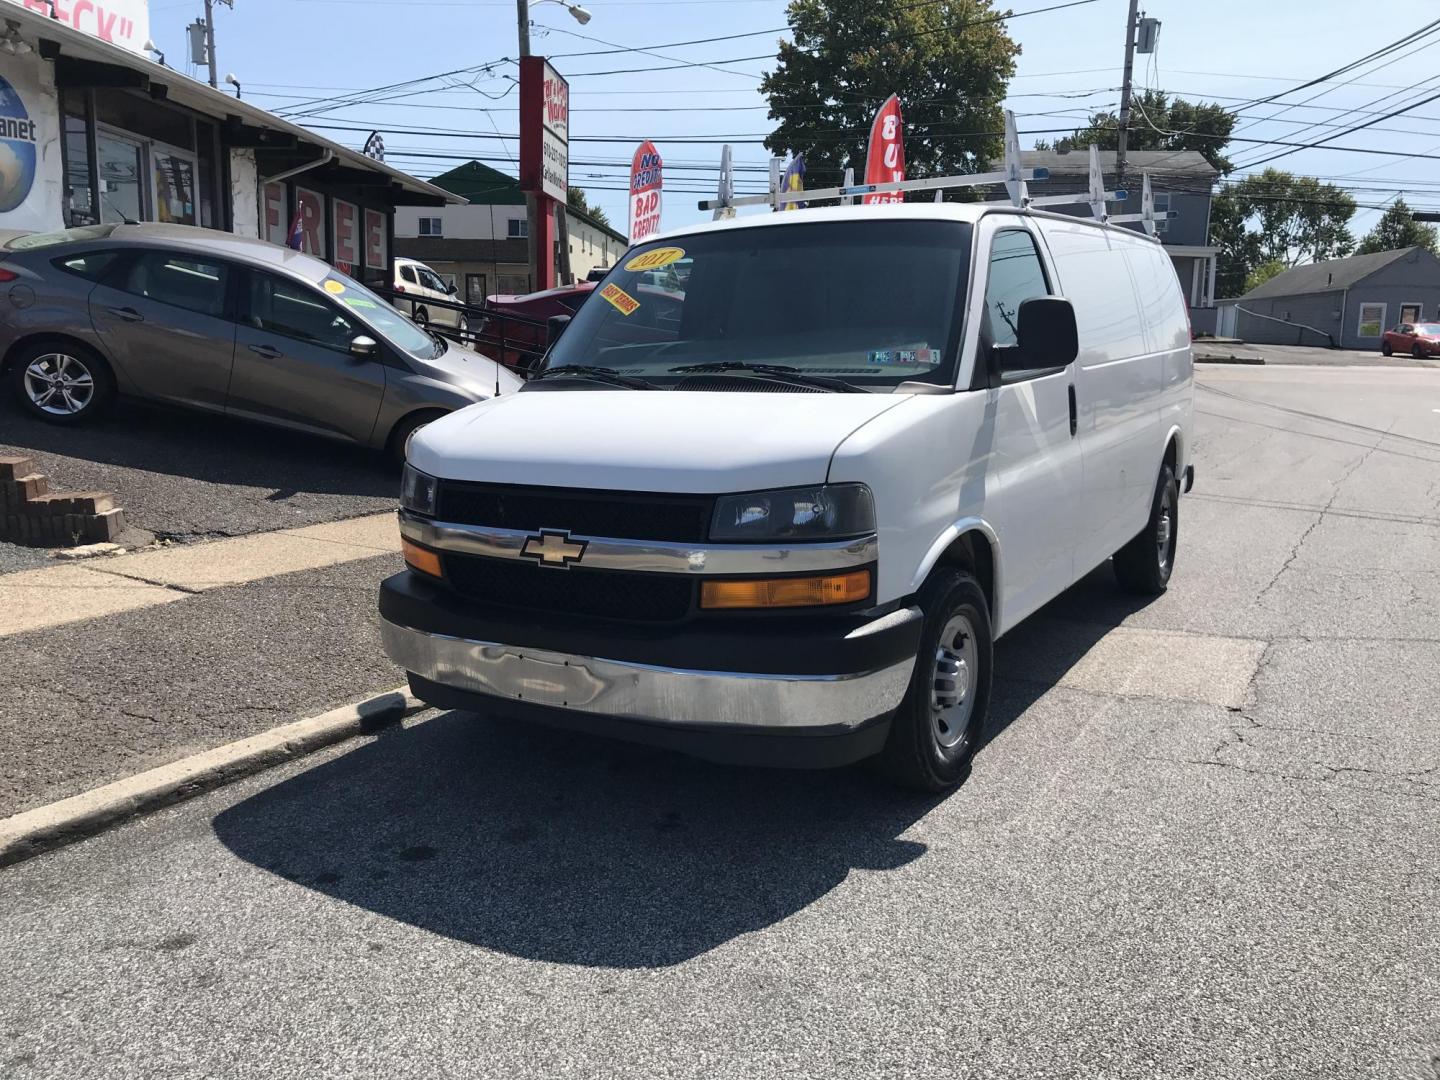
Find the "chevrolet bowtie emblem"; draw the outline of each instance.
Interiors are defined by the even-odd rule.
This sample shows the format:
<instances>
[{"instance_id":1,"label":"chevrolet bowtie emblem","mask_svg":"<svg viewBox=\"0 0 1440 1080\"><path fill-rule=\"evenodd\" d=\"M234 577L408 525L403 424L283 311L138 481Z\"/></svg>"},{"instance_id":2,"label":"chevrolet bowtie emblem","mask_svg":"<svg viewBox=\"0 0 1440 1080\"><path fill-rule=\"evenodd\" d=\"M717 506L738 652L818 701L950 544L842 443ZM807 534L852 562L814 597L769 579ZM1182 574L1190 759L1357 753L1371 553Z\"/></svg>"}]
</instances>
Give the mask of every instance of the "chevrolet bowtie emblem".
<instances>
[{"instance_id":1,"label":"chevrolet bowtie emblem","mask_svg":"<svg viewBox=\"0 0 1440 1080\"><path fill-rule=\"evenodd\" d=\"M539 535L527 537L521 552L522 557L534 559L545 565L566 568L572 563L580 561L586 549L586 541L571 541L568 531L542 530Z\"/></svg>"}]
</instances>

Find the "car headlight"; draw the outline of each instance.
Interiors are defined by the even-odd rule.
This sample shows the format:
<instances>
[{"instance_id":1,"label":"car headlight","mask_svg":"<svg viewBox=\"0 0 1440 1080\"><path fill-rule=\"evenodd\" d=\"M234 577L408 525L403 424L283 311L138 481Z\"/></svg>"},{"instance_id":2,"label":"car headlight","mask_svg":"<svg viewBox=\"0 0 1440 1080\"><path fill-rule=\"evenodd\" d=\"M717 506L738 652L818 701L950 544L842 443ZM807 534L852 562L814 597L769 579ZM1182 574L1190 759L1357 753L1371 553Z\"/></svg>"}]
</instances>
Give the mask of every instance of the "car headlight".
<instances>
[{"instance_id":1,"label":"car headlight","mask_svg":"<svg viewBox=\"0 0 1440 1080\"><path fill-rule=\"evenodd\" d=\"M400 502L403 509L432 517L435 513L437 482L435 478L416 469L407 463L404 467L402 478Z\"/></svg>"},{"instance_id":2,"label":"car headlight","mask_svg":"<svg viewBox=\"0 0 1440 1080\"><path fill-rule=\"evenodd\" d=\"M710 538L717 541L815 540L834 539L865 535L875 531L875 518L872 493L864 484L848 483L794 488L722 496L717 501Z\"/></svg>"}]
</instances>

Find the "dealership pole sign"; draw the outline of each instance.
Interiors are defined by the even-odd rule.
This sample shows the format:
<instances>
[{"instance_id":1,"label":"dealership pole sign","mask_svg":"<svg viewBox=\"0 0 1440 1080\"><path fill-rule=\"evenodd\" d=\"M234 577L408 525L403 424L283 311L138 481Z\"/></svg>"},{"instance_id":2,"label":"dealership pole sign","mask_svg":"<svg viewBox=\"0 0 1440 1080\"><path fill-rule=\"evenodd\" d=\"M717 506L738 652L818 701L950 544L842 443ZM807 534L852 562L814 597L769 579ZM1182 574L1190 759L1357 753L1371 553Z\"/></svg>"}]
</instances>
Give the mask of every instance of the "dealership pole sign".
<instances>
[{"instance_id":1,"label":"dealership pole sign","mask_svg":"<svg viewBox=\"0 0 1440 1080\"><path fill-rule=\"evenodd\" d=\"M149 37L149 0L43 0L0 0L0 4L11 3L68 25L83 32L138 53L145 54L144 45Z\"/></svg>"},{"instance_id":2,"label":"dealership pole sign","mask_svg":"<svg viewBox=\"0 0 1440 1080\"><path fill-rule=\"evenodd\" d=\"M661 156L652 141L647 140L641 144L633 156L630 178L630 208L629 223L630 243L638 243L660 230L663 178Z\"/></svg>"},{"instance_id":3,"label":"dealership pole sign","mask_svg":"<svg viewBox=\"0 0 1440 1080\"><path fill-rule=\"evenodd\" d=\"M568 196L568 137L569 91L568 82L542 57L522 57L520 63L520 177L522 190L545 195L564 204Z\"/></svg>"}]
</instances>

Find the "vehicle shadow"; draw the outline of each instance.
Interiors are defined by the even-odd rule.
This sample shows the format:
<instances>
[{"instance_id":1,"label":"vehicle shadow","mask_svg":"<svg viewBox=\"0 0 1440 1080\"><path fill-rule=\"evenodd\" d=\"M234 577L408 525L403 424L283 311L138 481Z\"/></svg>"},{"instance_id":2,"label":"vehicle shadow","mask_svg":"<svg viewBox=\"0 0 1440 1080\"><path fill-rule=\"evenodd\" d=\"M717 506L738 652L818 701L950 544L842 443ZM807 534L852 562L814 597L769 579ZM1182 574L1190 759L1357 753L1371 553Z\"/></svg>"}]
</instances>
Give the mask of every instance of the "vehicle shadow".
<instances>
[{"instance_id":1,"label":"vehicle shadow","mask_svg":"<svg viewBox=\"0 0 1440 1080\"><path fill-rule=\"evenodd\" d=\"M435 933L528 959L587 966L630 968L674 965L792 916L839 886L852 870L895 870L923 856L927 847L903 834L942 800L899 791L860 767L820 773L722 767L672 753L449 711L411 727L389 729L382 737L294 776L223 811L213 822L217 837L238 857L308 888ZM1041 617L1006 639L985 743L994 741L1108 629L1103 621L1070 622ZM1002 677L1009 666L1023 673L1021 680ZM974 768L983 772L987 750L982 748Z\"/></svg>"},{"instance_id":2,"label":"vehicle shadow","mask_svg":"<svg viewBox=\"0 0 1440 1080\"><path fill-rule=\"evenodd\" d=\"M85 426L70 427L48 424L7 401L0 403L0 444L21 453L50 454L105 465L220 484L239 484L327 494L392 497L400 468L379 452L322 438L217 415L168 409L121 400L110 413Z\"/></svg>"}]
</instances>

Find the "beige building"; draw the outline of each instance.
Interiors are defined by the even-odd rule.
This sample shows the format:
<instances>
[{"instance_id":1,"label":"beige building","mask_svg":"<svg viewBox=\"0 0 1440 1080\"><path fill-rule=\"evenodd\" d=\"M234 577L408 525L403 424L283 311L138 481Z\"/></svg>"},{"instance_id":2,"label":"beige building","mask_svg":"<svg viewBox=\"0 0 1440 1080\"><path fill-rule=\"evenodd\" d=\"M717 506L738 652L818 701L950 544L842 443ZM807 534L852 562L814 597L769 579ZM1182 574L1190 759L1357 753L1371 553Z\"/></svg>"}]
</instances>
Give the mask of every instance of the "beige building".
<instances>
[{"instance_id":1,"label":"beige building","mask_svg":"<svg viewBox=\"0 0 1440 1080\"><path fill-rule=\"evenodd\" d=\"M479 304L489 295L531 292L528 262L528 225L524 195L517 179L473 160L430 181L433 185L469 200L468 204L433 208L398 208L394 220L395 254L422 261L455 286L467 303ZM583 280L592 269L610 267L629 245L624 235L584 213L566 207L571 270L577 280Z\"/></svg>"}]
</instances>

